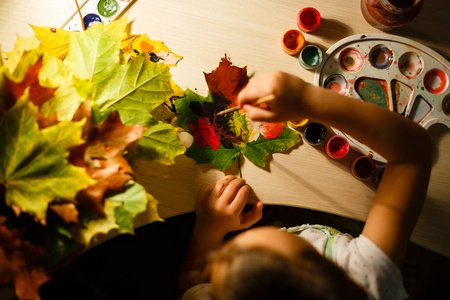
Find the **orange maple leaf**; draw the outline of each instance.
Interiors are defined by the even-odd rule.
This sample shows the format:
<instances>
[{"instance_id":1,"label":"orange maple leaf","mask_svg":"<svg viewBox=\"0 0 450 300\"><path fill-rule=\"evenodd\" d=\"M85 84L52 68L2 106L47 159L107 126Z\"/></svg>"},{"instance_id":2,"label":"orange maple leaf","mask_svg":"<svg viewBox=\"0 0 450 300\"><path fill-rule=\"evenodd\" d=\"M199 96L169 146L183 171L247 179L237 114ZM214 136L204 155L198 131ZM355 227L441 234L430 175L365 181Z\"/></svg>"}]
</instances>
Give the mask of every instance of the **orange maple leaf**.
<instances>
[{"instance_id":1,"label":"orange maple leaf","mask_svg":"<svg viewBox=\"0 0 450 300\"><path fill-rule=\"evenodd\" d=\"M15 105L16 101L23 95L27 88L29 88L29 98L35 105L39 107L47 101L52 98L57 88L52 88L44 87L40 85L38 76L41 69L43 65L42 55L34 65L30 65L24 77L21 81L17 82L10 79L6 76L2 86L5 106L5 109L8 110Z\"/></svg>"},{"instance_id":2,"label":"orange maple leaf","mask_svg":"<svg viewBox=\"0 0 450 300\"><path fill-rule=\"evenodd\" d=\"M14 229L10 230L4 225L0 225L0 268L2 277L0 283L5 283L14 280L16 294L19 300L25 299L30 300L36 300L40 299L39 294L39 287L50 279L49 275L43 268L38 266L37 263L40 257L46 253L42 246L32 244L23 238L23 230Z\"/></svg>"},{"instance_id":3,"label":"orange maple leaf","mask_svg":"<svg viewBox=\"0 0 450 300\"><path fill-rule=\"evenodd\" d=\"M133 172L131 167L128 163L123 154L128 145L141 138L146 128L140 125L126 126L122 123L117 112L111 112L100 127L93 125L88 133L87 142L74 148L68 158L71 163L77 166L86 168L87 172L92 178L97 180L97 183L79 192L76 197L76 201L94 213L101 215L105 215L103 207L104 194L107 192L117 192L122 190L125 183L133 179ZM80 112L78 113L86 116L85 109L84 113ZM87 124L91 124L90 120Z\"/></svg>"}]
</instances>

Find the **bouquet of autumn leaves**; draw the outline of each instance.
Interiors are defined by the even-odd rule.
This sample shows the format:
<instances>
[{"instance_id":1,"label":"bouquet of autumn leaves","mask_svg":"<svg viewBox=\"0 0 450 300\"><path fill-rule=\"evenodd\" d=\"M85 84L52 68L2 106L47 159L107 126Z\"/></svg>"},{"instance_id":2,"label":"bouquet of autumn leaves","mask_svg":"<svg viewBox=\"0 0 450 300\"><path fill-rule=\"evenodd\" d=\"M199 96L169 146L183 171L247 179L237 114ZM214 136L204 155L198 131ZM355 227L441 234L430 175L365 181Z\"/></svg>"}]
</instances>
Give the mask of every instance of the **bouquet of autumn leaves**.
<instances>
[{"instance_id":1,"label":"bouquet of autumn leaves","mask_svg":"<svg viewBox=\"0 0 450 300\"><path fill-rule=\"evenodd\" d=\"M33 27L40 43L34 38L18 38L6 61L0 60L0 285L14 282L18 299L39 299L38 288L49 279L49 270L68 260L86 247L97 234L116 230L123 233L133 233L133 218L146 211L146 221L160 220L157 212L157 201L134 178L132 169L125 156L133 153L166 165L173 164L176 156L184 153L185 147L179 139L177 128L158 120L150 113L176 94L176 86L171 80L170 69L181 57L170 52L161 42L151 41L144 35L129 35L125 34L126 18L106 25L96 24L83 32L70 32L53 28Z\"/></svg>"}]
</instances>

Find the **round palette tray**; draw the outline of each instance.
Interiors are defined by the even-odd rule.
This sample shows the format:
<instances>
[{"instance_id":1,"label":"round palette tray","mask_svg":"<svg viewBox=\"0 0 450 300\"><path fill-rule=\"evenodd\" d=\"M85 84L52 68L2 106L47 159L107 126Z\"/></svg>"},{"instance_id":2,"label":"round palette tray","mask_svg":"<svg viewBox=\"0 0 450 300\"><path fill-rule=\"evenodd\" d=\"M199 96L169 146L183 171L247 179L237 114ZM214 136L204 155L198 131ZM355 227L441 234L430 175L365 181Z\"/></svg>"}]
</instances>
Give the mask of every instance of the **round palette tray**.
<instances>
[{"instance_id":1,"label":"round palette tray","mask_svg":"<svg viewBox=\"0 0 450 300\"><path fill-rule=\"evenodd\" d=\"M450 128L450 90L449 86L450 74L450 63L442 56L433 50L421 44L407 38L386 34L365 34L363 35L355 35L342 39L329 48L324 56L323 62L315 72L314 84L360 100L369 102L386 108L410 119L427 129L433 124L442 123ZM347 137L352 148L365 155L372 154L374 160L385 163L385 159L365 145L345 133L333 128L337 133Z\"/></svg>"}]
</instances>

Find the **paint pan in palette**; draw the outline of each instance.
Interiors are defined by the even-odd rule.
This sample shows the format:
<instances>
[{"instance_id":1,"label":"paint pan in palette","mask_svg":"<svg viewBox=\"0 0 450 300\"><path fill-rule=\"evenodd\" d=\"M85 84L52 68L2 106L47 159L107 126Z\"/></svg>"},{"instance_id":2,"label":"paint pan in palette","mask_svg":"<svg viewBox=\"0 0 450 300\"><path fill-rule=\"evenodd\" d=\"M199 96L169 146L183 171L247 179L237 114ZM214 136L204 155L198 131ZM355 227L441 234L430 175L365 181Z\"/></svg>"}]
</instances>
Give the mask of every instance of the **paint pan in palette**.
<instances>
[{"instance_id":1,"label":"paint pan in palette","mask_svg":"<svg viewBox=\"0 0 450 300\"><path fill-rule=\"evenodd\" d=\"M121 15L124 11L134 0L88 0L80 9L83 18L84 26L86 29L95 23L99 23L103 22L105 25L109 23L114 20ZM72 31L83 31L83 27L78 11L76 11L64 26L62 29Z\"/></svg>"},{"instance_id":2,"label":"paint pan in palette","mask_svg":"<svg viewBox=\"0 0 450 300\"><path fill-rule=\"evenodd\" d=\"M314 81L316 85L330 89L341 94L372 103L393 111L410 119L427 129L435 123L442 123L450 128L450 90L449 86L450 74L450 63L442 56L433 50L412 40L397 36L386 34L367 34L347 37L330 47L324 56L322 64L316 69ZM374 161L385 162L384 158L366 146L350 136L335 129L339 133L346 137L353 148L365 155L372 153Z\"/></svg>"}]
</instances>

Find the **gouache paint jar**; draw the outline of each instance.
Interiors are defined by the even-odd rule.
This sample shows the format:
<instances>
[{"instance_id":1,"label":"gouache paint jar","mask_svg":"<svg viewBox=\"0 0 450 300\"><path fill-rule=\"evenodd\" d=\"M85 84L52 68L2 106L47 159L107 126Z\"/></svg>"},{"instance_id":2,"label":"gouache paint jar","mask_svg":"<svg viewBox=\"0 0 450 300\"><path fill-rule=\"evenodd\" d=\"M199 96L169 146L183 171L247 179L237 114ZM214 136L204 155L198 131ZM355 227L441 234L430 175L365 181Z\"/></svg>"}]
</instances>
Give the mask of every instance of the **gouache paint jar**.
<instances>
[{"instance_id":1,"label":"gouache paint jar","mask_svg":"<svg viewBox=\"0 0 450 300\"><path fill-rule=\"evenodd\" d=\"M297 16L297 24L299 29L304 32L310 32L316 30L319 26L321 22L321 16L318 10L312 7L306 7L299 12Z\"/></svg>"},{"instance_id":2,"label":"gouache paint jar","mask_svg":"<svg viewBox=\"0 0 450 300\"><path fill-rule=\"evenodd\" d=\"M350 148L349 143L347 139L341 136L336 135L329 139L329 140L326 147L326 152L328 156L334 159L340 159L345 157L349 152Z\"/></svg>"},{"instance_id":3,"label":"gouache paint jar","mask_svg":"<svg viewBox=\"0 0 450 300\"><path fill-rule=\"evenodd\" d=\"M350 167L350 168L352 175L358 179L362 180L366 180L372 177L375 171L375 165L372 159L372 155L370 154L367 156L360 156L355 159L352 163Z\"/></svg>"},{"instance_id":4,"label":"gouache paint jar","mask_svg":"<svg viewBox=\"0 0 450 300\"><path fill-rule=\"evenodd\" d=\"M382 167L377 168L372 177L372 180L375 186L378 186L380 183L384 172L385 166L380 166Z\"/></svg>"},{"instance_id":5,"label":"gouache paint jar","mask_svg":"<svg viewBox=\"0 0 450 300\"><path fill-rule=\"evenodd\" d=\"M364 18L371 26L384 31L388 31L394 28L400 27L405 25L412 21L419 13L423 4L423 0L361 0L361 11Z\"/></svg>"},{"instance_id":6,"label":"gouache paint jar","mask_svg":"<svg viewBox=\"0 0 450 300\"><path fill-rule=\"evenodd\" d=\"M298 30L294 29L291 29L284 33L282 41L282 45L283 49L286 53L290 55L294 55L300 52L304 45L305 41L303 34Z\"/></svg>"},{"instance_id":7,"label":"gouache paint jar","mask_svg":"<svg viewBox=\"0 0 450 300\"><path fill-rule=\"evenodd\" d=\"M299 63L303 68L308 69L312 69L316 68L321 64L322 60L322 52L319 47L318 47L314 45L308 45L301 50L299 57Z\"/></svg>"},{"instance_id":8,"label":"gouache paint jar","mask_svg":"<svg viewBox=\"0 0 450 300\"><path fill-rule=\"evenodd\" d=\"M304 137L307 143L314 146L322 143L326 140L327 134L327 130L324 125L323 125L319 123L314 123L314 122L309 124L306 128L304 132Z\"/></svg>"}]
</instances>

